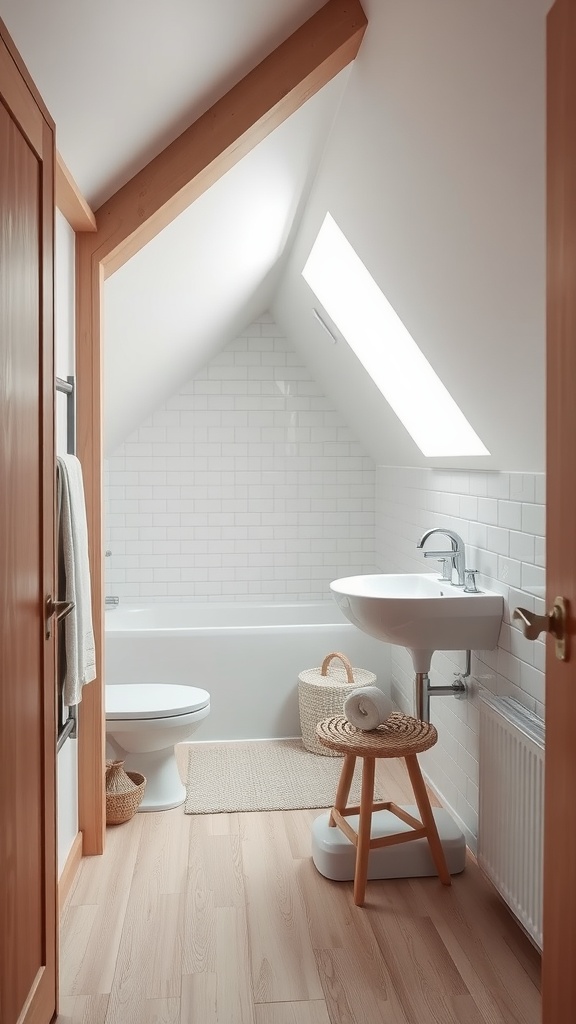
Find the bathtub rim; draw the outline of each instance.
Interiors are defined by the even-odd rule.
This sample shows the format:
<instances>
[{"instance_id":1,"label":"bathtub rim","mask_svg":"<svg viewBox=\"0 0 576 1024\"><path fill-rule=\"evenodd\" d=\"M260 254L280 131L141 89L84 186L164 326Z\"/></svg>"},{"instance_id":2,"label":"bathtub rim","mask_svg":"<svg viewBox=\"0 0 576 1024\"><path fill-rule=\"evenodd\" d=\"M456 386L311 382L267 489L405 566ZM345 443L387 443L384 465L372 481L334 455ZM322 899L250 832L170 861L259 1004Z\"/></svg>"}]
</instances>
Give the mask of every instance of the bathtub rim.
<instances>
[{"instance_id":1,"label":"bathtub rim","mask_svg":"<svg viewBox=\"0 0 576 1024\"><path fill-rule=\"evenodd\" d=\"M128 603L122 607L113 607L106 611L104 632L106 640L125 638L173 638L191 636L215 636L220 633L227 636L268 635L280 634L311 633L319 631L336 632L345 629L346 633L357 632L357 628L345 618L335 602L327 600L310 602L237 602L166 602L162 604ZM182 609L192 609L196 606L222 616L220 620L213 623L168 625L160 621L155 624L149 621L143 624L127 621L123 613L151 612L156 608L162 608L165 616L167 608ZM246 611L253 614L264 607L267 613L275 609L281 614L282 609L288 608L292 611L302 611L302 616L296 621L284 622L280 621L266 622L227 623L224 614L229 608L236 613ZM327 616L321 621L305 622L306 609L324 610Z\"/></svg>"}]
</instances>

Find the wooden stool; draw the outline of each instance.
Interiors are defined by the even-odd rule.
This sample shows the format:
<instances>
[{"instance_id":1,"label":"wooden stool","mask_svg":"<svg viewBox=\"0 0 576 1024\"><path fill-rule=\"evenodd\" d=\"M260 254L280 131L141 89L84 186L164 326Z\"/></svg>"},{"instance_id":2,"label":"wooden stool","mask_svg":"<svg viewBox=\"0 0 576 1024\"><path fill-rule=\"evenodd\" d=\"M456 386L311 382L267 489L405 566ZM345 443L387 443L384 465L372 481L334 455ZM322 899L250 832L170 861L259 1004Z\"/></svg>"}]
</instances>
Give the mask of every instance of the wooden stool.
<instances>
[{"instance_id":1,"label":"wooden stool","mask_svg":"<svg viewBox=\"0 0 576 1024\"><path fill-rule=\"evenodd\" d=\"M319 742L345 756L334 805L330 814L329 826L338 826L356 848L356 856L354 882L354 902L358 907L364 904L369 854L370 850L426 837L439 878L444 885L451 885L451 880L432 810L416 754L432 747L438 741L435 726L399 713L393 713L384 724L371 731L360 731L342 716L325 719L317 725L316 732ZM393 802L374 803L375 759L393 757L404 757L421 820L413 817ZM371 839L372 812L387 809L411 827L412 831ZM360 806L346 807L357 757L363 758L361 798ZM360 814L357 833L345 819L352 814Z\"/></svg>"}]
</instances>

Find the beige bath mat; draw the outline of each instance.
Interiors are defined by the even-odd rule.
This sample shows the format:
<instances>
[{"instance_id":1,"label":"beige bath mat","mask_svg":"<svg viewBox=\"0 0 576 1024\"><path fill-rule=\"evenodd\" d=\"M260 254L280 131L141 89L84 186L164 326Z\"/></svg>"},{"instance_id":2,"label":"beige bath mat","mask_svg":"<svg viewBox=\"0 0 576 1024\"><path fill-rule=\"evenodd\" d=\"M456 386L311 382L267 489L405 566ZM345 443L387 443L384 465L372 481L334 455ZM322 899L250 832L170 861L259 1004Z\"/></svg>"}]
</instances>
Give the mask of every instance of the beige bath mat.
<instances>
[{"instance_id":1,"label":"beige bath mat","mask_svg":"<svg viewBox=\"0 0 576 1024\"><path fill-rule=\"evenodd\" d=\"M328 757L309 753L299 739L222 743L200 743L189 747L187 772L185 812L189 814L308 808L329 808L333 803L343 761L340 757ZM361 761L358 760L348 803L358 804L360 799ZM376 800L383 800L382 796L376 795Z\"/></svg>"}]
</instances>

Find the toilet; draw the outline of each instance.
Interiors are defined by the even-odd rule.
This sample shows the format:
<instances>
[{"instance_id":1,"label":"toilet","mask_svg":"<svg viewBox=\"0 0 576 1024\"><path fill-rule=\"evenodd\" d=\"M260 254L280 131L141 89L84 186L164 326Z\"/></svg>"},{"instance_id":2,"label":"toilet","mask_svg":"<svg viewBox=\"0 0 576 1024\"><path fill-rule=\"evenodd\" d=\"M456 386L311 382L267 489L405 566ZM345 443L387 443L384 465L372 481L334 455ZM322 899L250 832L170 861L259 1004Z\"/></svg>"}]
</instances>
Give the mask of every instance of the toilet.
<instances>
[{"instance_id":1,"label":"toilet","mask_svg":"<svg viewBox=\"0 0 576 1024\"><path fill-rule=\"evenodd\" d=\"M105 704L107 755L125 761L125 770L142 772L147 781L144 797L139 807L139 811L157 811L173 808L185 802L186 791L180 777L175 756L175 744L189 739L210 711L210 694L203 689L181 685L161 683L130 684L109 685L105 687Z\"/></svg>"}]
</instances>

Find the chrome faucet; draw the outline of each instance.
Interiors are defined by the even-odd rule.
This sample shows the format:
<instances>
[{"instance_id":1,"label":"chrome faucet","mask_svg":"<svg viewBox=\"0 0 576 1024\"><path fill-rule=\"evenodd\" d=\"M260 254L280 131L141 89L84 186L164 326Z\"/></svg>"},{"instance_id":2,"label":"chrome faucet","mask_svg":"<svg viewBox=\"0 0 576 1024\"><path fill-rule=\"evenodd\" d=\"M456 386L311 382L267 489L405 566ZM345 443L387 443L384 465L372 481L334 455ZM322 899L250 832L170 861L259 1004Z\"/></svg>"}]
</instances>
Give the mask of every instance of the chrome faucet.
<instances>
[{"instance_id":1,"label":"chrome faucet","mask_svg":"<svg viewBox=\"0 0 576 1024\"><path fill-rule=\"evenodd\" d=\"M455 586L464 586L465 580L465 547L464 542L458 534L449 529L437 528L428 530L424 533L417 544L417 548L422 548L427 540L431 535L439 533L450 539L451 545L451 550L428 550L424 551L424 558L436 557L435 558L447 560L456 571L457 575L457 583L453 584Z\"/></svg>"}]
</instances>

